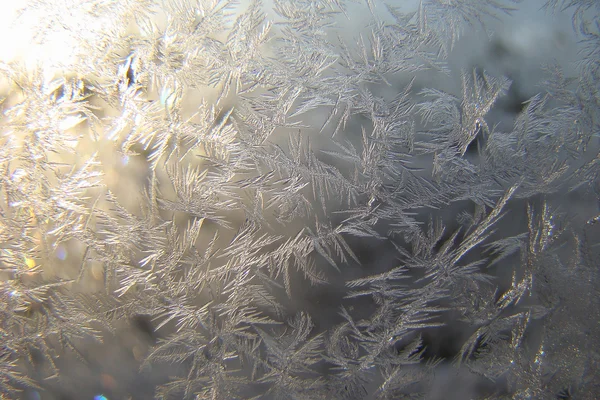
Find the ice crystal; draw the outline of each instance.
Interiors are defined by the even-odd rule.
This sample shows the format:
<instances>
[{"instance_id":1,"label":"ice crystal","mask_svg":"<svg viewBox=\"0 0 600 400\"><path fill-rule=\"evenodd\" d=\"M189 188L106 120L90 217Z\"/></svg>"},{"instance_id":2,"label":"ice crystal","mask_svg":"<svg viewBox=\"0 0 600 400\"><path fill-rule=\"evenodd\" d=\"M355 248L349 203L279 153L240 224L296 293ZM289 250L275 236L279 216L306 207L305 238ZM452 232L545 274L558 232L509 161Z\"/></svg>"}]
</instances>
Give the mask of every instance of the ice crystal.
<instances>
[{"instance_id":1,"label":"ice crystal","mask_svg":"<svg viewBox=\"0 0 600 400\"><path fill-rule=\"evenodd\" d=\"M500 28L524 2L504 0L426 0L398 5L378 1L288 0L235 2L224 0L29 0L17 11L13 27L35 27L29 38L33 46L0 65L2 108L0 147L0 398L357 399L445 398L509 399L595 398L600 391L598 208L600 204L598 2L547 0L545 12L572 16L573 33L561 38L578 49L576 60L533 59L523 63L538 86L524 84L520 74L467 56L496 45L492 57L509 57Z\"/></svg>"}]
</instances>

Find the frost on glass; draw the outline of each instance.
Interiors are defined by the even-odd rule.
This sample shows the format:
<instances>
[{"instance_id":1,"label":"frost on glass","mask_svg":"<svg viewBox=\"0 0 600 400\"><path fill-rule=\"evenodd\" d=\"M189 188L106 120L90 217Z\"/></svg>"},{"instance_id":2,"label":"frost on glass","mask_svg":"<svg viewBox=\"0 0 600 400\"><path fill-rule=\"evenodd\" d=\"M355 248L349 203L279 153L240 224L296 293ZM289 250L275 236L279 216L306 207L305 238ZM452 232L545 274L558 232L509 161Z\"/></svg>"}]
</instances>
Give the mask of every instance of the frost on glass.
<instances>
[{"instance_id":1,"label":"frost on glass","mask_svg":"<svg viewBox=\"0 0 600 400\"><path fill-rule=\"evenodd\" d=\"M15 9L12 29L26 36L0 64L1 126L0 165L0 393L1 399L95 399L413 399L594 399L600 391L599 214L600 201L599 88L600 10L596 1L421 0L412 2L275 0L271 1L172 0L82 1L30 0ZM548 18L567 15L569 32L554 39L575 48L573 59L542 57L513 61L502 31L521 7L542 8ZM476 60L484 47L497 49Z\"/></svg>"}]
</instances>

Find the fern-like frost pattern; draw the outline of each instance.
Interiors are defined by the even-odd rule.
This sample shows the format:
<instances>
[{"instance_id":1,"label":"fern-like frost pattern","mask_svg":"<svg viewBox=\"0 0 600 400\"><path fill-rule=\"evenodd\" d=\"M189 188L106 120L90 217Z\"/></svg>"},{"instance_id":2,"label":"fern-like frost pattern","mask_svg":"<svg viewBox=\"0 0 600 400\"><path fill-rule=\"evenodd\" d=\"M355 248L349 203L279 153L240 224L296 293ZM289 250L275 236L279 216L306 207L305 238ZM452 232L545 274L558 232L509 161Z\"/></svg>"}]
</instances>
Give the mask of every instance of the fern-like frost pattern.
<instances>
[{"instance_id":1,"label":"fern-like frost pattern","mask_svg":"<svg viewBox=\"0 0 600 400\"><path fill-rule=\"evenodd\" d=\"M36 26L30 42L34 53L62 41L69 49L34 59L20 57L0 62L2 108L0 152L0 398L225 399L596 399L600 390L600 283L598 254L600 191L599 2L588 0L549 0L540 4L549 16L569 13L578 59L565 64L553 59L535 67L540 79L536 91L522 95L519 75L460 61L475 35L486 44L495 43L498 26L529 1L489 0L423 0L411 2L320 0L231 1L227 0L28 0L16 13L15 25Z\"/></svg>"}]
</instances>

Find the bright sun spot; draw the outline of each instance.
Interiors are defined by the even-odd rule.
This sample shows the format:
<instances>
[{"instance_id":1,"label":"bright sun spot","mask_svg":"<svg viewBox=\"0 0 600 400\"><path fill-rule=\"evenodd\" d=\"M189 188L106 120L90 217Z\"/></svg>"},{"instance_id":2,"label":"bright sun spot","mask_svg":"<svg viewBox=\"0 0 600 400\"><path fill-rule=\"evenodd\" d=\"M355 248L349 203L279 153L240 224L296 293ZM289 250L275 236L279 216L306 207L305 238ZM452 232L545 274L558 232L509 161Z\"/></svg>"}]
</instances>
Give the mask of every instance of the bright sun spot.
<instances>
[{"instance_id":1,"label":"bright sun spot","mask_svg":"<svg viewBox=\"0 0 600 400\"><path fill-rule=\"evenodd\" d=\"M91 39L102 27L107 21L82 18L83 14L79 8L85 7L84 2L73 2L69 0L49 0L37 2L30 0L17 1L9 0L0 0L0 33L3 39L0 43L0 63L18 62L31 70L39 66L47 74L51 76L55 73L79 62L77 53L81 46L81 39Z\"/></svg>"}]
</instances>

